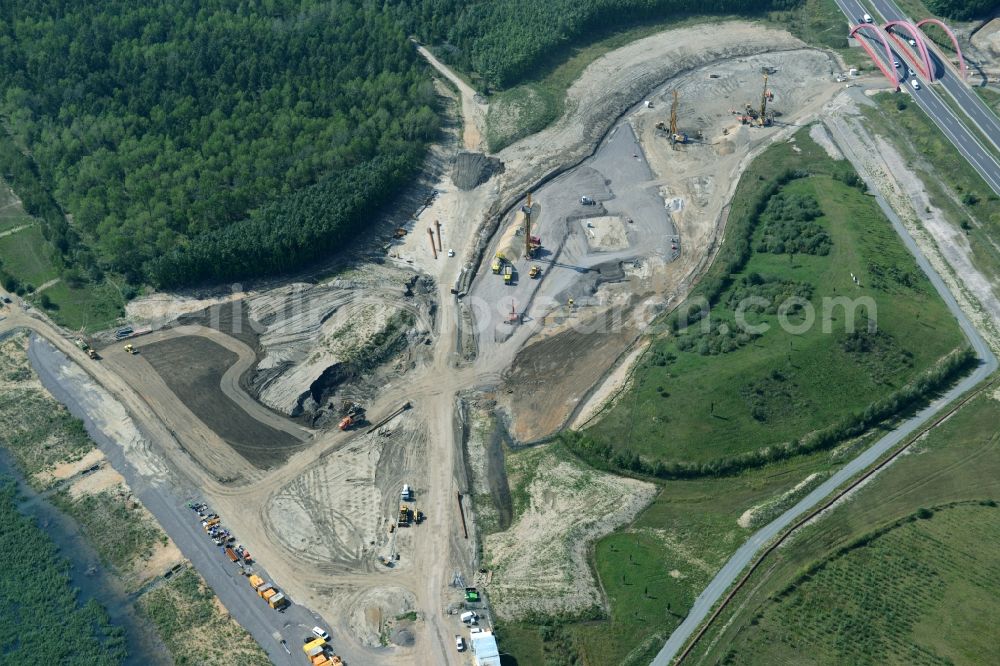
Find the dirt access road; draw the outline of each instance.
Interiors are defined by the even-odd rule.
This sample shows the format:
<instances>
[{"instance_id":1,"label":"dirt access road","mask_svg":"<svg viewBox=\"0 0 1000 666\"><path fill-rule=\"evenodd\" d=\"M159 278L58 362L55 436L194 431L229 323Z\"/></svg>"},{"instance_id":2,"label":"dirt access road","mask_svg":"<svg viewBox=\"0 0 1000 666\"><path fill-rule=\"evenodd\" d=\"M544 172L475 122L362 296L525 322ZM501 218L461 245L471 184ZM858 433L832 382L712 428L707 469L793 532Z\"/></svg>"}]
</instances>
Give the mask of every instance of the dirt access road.
<instances>
[{"instance_id":1,"label":"dirt access road","mask_svg":"<svg viewBox=\"0 0 1000 666\"><path fill-rule=\"evenodd\" d=\"M417 50L433 67L453 84L459 90L463 120L463 146L468 150L485 152L484 138L486 117L488 106L476 100L479 96L473 88L432 54L425 46L417 44Z\"/></svg>"}]
</instances>

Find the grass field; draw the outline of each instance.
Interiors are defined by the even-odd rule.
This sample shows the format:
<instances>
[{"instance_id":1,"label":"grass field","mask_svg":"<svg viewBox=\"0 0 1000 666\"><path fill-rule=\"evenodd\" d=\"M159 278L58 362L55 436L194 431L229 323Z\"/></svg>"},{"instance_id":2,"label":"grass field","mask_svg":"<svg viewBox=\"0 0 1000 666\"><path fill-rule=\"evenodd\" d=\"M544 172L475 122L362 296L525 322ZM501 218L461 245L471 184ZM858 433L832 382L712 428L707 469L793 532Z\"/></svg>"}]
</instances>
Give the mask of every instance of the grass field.
<instances>
[{"instance_id":1,"label":"grass field","mask_svg":"<svg viewBox=\"0 0 1000 666\"><path fill-rule=\"evenodd\" d=\"M606 617L598 621L570 622L563 618L538 619L529 624L507 623L499 627L500 644L521 665L573 663L558 660L574 654L585 663L610 663L633 666L648 664L670 632L678 625L695 598L730 555L753 531L737 523L744 512L782 495L812 474L829 474L874 435L831 451L804 456L723 479L711 478L658 482L660 490L650 506L631 524L595 543L590 561L610 604ZM521 485L531 479L513 474L511 493L518 505Z\"/></svg>"},{"instance_id":2,"label":"grass field","mask_svg":"<svg viewBox=\"0 0 1000 666\"><path fill-rule=\"evenodd\" d=\"M724 664L793 663L807 659L814 664L932 664L979 663L988 655L995 655L996 637L993 632L1000 561L1000 511L994 506L977 504L948 507L934 511L926 508L899 526L819 564L780 592L755 618L757 624L731 645Z\"/></svg>"},{"instance_id":3,"label":"grass field","mask_svg":"<svg viewBox=\"0 0 1000 666\"><path fill-rule=\"evenodd\" d=\"M897 100L884 95L874 98L879 108L865 108L863 112L872 129L892 142L920 176L930 196L932 204L944 212L948 220L964 229L969 239L974 263L983 272L995 280L1000 278L1000 200L978 174L916 105L907 103L903 109L898 108Z\"/></svg>"},{"instance_id":4,"label":"grass field","mask_svg":"<svg viewBox=\"0 0 1000 666\"><path fill-rule=\"evenodd\" d=\"M47 255L48 248L39 225L36 224L25 229L0 238L0 257L5 271L17 277L25 286L30 285L36 287L58 276L58 272Z\"/></svg>"},{"instance_id":5,"label":"grass field","mask_svg":"<svg viewBox=\"0 0 1000 666\"><path fill-rule=\"evenodd\" d=\"M25 213L18 202L12 197L6 184L0 181L0 271L17 279L20 284L19 293L40 308L40 295L33 293L35 289L50 281L60 278L60 269L52 260L50 247L43 236L41 222ZM78 286L71 286L60 280L44 291L51 304L46 311L57 323L72 330L95 331L111 327L124 313L125 296L108 277L100 282L85 282Z\"/></svg>"},{"instance_id":6,"label":"grass field","mask_svg":"<svg viewBox=\"0 0 1000 666\"><path fill-rule=\"evenodd\" d=\"M213 593L193 570L189 568L177 574L166 583L142 596L137 604L142 615L153 624L177 664L215 664L226 663L253 666L266 666L271 663L264 652L240 626L222 611Z\"/></svg>"},{"instance_id":7,"label":"grass field","mask_svg":"<svg viewBox=\"0 0 1000 666\"><path fill-rule=\"evenodd\" d=\"M697 647L690 664L739 663L921 663L988 664L997 649L993 620L1000 611L1000 510L994 506L1000 498L1000 442L995 423L1000 422L1000 402L994 385L915 445L915 451L900 458L854 494L852 498L806 528L765 563ZM837 641L845 634L855 637L852 643Z\"/></svg>"},{"instance_id":8,"label":"grass field","mask_svg":"<svg viewBox=\"0 0 1000 666\"><path fill-rule=\"evenodd\" d=\"M42 481L39 473L52 470L56 464L78 460L94 447L81 422L70 414L66 408L54 400L38 383L26 355L27 335L22 334L0 341L0 405L5 406L0 411L0 445L9 452L29 483L38 490L44 489L52 481Z\"/></svg>"},{"instance_id":9,"label":"grass field","mask_svg":"<svg viewBox=\"0 0 1000 666\"><path fill-rule=\"evenodd\" d=\"M787 201L815 200L822 215L814 220L815 232L829 234L828 255L760 252L770 228L762 220L752 232L750 258L737 273L720 277L729 280L710 313L711 333L706 333L702 321L679 334L657 339L636 372L633 389L586 434L616 451L627 451L649 460L706 462L791 441L828 426L846 414L861 411L880 398L893 393L964 342L957 325L870 196L842 181L851 167L831 159L802 131L794 144L776 145L755 161L737 189L726 244L738 243L734 215L755 215L751 203L769 182L758 178L788 169L807 169L810 176L793 180L780 188L777 195ZM776 303L795 293L810 303L816 314L815 324L798 333L782 329L773 307L755 315L748 311L747 321L771 327L757 338L738 333L737 304L749 295ZM834 308L828 331L821 325L824 297L870 298L878 307L869 320L877 320L877 334L865 328L866 309L859 308L853 334L844 308ZM805 315L789 316L794 325L805 323Z\"/></svg>"},{"instance_id":10,"label":"grass field","mask_svg":"<svg viewBox=\"0 0 1000 666\"><path fill-rule=\"evenodd\" d=\"M120 573L127 574L136 564L152 555L155 546L158 542L165 543L166 538L153 521L139 507L117 492L105 490L95 494L86 494L74 499L65 490L55 494L51 499L54 505L77 522L85 536L106 564L112 566Z\"/></svg>"}]
</instances>

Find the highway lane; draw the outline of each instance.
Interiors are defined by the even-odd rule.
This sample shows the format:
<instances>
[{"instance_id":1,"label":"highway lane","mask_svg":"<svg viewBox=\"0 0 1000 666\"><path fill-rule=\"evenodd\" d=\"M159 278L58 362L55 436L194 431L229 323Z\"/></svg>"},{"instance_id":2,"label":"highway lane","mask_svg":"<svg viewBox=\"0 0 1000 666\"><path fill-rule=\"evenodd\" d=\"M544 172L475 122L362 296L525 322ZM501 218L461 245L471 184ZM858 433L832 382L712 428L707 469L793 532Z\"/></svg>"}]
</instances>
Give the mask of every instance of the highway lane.
<instances>
[{"instance_id":1,"label":"highway lane","mask_svg":"<svg viewBox=\"0 0 1000 666\"><path fill-rule=\"evenodd\" d=\"M838 488L867 468L942 411L953 401L974 387L997 369L998 362L986 343L958 305L954 297L924 256L898 217L878 191L875 183L868 181L869 190L874 193L878 204L952 313L981 361L980 365L971 374L848 463L789 510L751 536L726 563L696 599L686 618L672 634L652 662L652 666L668 666L719 601L766 544L801 516L815 507ZM836 142L862 175L860 158L847 148L845 142Z\"/></svg>"},{"instance_id":2,"label":"highway lane","mask_svg":"<svg viewBox=\"0 0 1000 666\"><path fill-rule=\"evenodd\" d=\"M944 62L940 62L935 51L929 48L932 60L939 61L937 71L940 76L939 82L955 100L962 109L984 134L993 146L1000 151L1000 119L966 83L961 80L957 72ZM887 20L902 20L915 23L911 18L906 16L893 0L871 0L874 9Z\"/></svg>"},{"instance_id":3,"label":"highway lane","mask_svg":"<svg viewBox=\"0 0 1000 666\"><path fill-rule=\"evenodd\" d=\"M913 88L908 80L900 84L906 87L911 96L921 109L933 120L940 130L980 175L995 193L1000 194L1000 164L978 140L929 84L924 83L919 90ZM852 24L856 24L862 15L870 10L857 0L836 0L837 4ZM873 36L865 35L864 37L883 61L885 57L883 44ZM901 54L893 48L893 56L903 64L912 53ZM891 69L893 63L887 63Z\"/></svg>"}]
</instances>

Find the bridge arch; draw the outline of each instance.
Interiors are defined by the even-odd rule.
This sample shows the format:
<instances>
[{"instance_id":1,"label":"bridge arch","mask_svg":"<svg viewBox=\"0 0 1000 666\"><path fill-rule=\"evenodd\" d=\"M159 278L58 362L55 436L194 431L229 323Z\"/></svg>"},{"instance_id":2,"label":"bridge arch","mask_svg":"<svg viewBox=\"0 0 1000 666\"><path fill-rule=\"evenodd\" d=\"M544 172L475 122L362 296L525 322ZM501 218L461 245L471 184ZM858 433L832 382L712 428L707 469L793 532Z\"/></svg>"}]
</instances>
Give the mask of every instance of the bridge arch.
<instances>
[{"instance_id":1,"label":"bridge arch","mask_svg":"<svg viewBox=\"0 0 1000 666\"><path fill-rule=\"evenodd\" d=\"M946 32L952 43L957 55L960 69L961 78L965 81L967 77L966 68L966 64L962 54L960 46L956 36L950 28L943 22L935 18L926 18L916 23L916 27L920 29L926 24L931 23L939 26Z\"/></svg>"},{"instance_id":2,"label":"bridge arch","mask_svg":"<svg viewBox=\"0 0 1000 666\"><path fill-rule=\"evenodd\" d=\"M893 38L899 45L901 49L906 49L905 45L896 37L895 32L889 29L898 27L907 31L916 43L917 49L923 64L924 69L921 73L927 78L929 82L934 81L934 66L927 50L923 34L917 27L910 23L905 21L888 21L883 27Z\"/></svg>"},{"instance_id":3,"label":"bridge arch","mask_svg":"<svg viewBox=\"0 0 1000 666\"><path fill-rule=\"evenodd\" d=\"M899 83L899 79L894 69L887 63L891 63L893 59L891 48L882 30L873 24L867 23L861 23L853 28L850 32L850 37L854 38L858 32L865 30L872 31L877 36L884 46L887 60L883 61L876 53L866 40L862 39L857 40L879 68L885 76L898 89Z\"/></svg>"}]
</instances>

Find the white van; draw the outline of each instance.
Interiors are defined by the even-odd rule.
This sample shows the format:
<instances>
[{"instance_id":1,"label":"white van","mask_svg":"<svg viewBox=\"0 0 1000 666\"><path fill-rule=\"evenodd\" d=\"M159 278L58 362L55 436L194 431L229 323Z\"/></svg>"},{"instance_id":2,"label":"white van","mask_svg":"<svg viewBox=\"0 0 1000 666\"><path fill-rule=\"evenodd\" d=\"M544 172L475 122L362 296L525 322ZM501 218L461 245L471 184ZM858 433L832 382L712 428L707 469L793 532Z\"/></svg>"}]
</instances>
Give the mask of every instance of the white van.
<instances>
[{"instance_id":1,"label":"white van","mask_svg":"<svg viewBox=\"0 0 1000 666\"><path fill-rule=\"evenodd\" d=\"M402 488L401 495L401 499L404 501L410 501L412 498L412 490L408 484L404 484Z\"/></svg>"},{"instance_id":2,"label":"white van","mask_svg":"<svg viewBox=\"0 0 1000 666\"><path fill-rule=\"evenodd\" d=\"M463 623L471 625L476 623L478 617L476 613L471 611L466 611L460 615L460 619Z\"/></svg>"},{"instance_id":3,"label":"white van","mask_svg":"<svg viewBox=\"0 0 1000 666\"><path fill-rule=\"evenodd\" d=\"M870 14L866 13L864 13L862 17L862 21L865 23L873 23L873 18Z\"/></svg>"}]
</instances>

